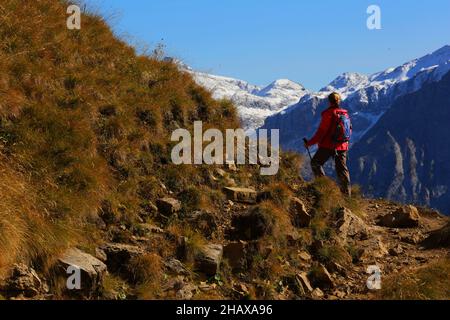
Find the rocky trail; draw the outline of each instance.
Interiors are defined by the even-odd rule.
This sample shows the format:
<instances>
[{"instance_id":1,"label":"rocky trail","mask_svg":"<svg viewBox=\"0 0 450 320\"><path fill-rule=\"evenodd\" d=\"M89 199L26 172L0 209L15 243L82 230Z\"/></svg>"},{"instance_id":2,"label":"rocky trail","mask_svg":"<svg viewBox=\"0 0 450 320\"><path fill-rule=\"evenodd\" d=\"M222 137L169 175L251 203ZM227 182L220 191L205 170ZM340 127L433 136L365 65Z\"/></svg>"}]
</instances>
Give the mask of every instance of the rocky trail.
<instances>
[{"instance_id":1,"label":"rocky trail","mask_svg":"<svg viewBox=\"0 0 450 320\"><path fill-rule=\"evenodd\" d=\"M369 290L366 283L369 276L367 270L370 266L379 268L382 280L396 274L405 274L449 255L448 243L431 243L426 250L423 242L433 231L443 229L450 219L432 210L401 205L383 200L363 200L357 214L344 207L328 215L326 222L332 230L332 236L321 240L301 236L309 231L315 219L307 189L294 186L305 201L295 197L289 198L292 229L281 230L287 245L287 256L277 256L279 275L278 281L260 280L265 278L261 263L275 252L277 244L262 240L273 232L273 224L279 223L269 219L259 206L271 195L250 188L228 187L223 190L227 197L220 214L200 210L183 217L179 216L181 205L180 201L169 196L159 199L153 207L154 215L160 218L159 223L147 223L143 217L142 222L132 227L108 222L107 212L96 223L103 230L108 241L89 253L76 248L71 248L58 258L49 275L39 275L29 266L16 264L9 278L2 280L2 296L13 299L54 299L61 295L67 297L106 299L136 299L132 286L139 282L139 265L135 262L151 253L161 261L164 277L160 279L159 299L240 299L259 298L282 299L370 299L376 297L376 291ZM55 282L66 280L69 266L75 266L81 270L81 290L55 292ZM190 237L181 236L167 224L172 219L181 219L194 230ZM121 285L105 291L105 279L110 273L125 281ZM204 235L203 240L196 240L196 234ZM220 169L219 173L225 176L226 172ZM144 261L152 265L152 259Z\"/></svg>"}]
</instances>

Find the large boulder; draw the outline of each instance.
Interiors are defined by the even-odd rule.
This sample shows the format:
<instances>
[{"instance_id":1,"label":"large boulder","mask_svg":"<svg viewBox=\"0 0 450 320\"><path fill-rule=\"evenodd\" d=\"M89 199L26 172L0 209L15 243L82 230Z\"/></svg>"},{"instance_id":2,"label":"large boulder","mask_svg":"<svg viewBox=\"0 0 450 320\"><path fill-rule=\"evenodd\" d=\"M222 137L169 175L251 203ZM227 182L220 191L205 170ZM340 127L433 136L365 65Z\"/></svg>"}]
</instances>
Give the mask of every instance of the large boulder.
<instances>
[{"instance_id":1,"label":"large boulder","mask_svg":"<svg viewBox=\"0 0 450 320\"><path fill-rule=\"evenodd\" d=\"M209 276L214 276L218 272L221 262L223 254L223 249L222 245L212 244L202 245L195 257L195 266L198 271Z\"/></svg>"},{"instance_id":2,"label":"large boulder","mask_svg":"<svg viewBox=\"0 0 450 320\"><path fill-rule=\"evenodd\" d=\"M253 204L257 202L257 192L254 190L249 188L229 187L225 187L224 191L228 199L235 202L239 202L244 203Z\"/></svg>"},{"instance_id":3,"label":"large boulder","mask_svg":"<svg viewBox=\"0 0 450 320\"><path fill-rule=\"evenodd\" d=\"M5 287L1 289L4 290L8 296L13 296L15 297L21 295L28 298L32 298L44 293L48 292L48 288L46 284L42 281L34 269L24 264L19 263L14 265L10 277L6 281Z\"/></svg>"},{"instance_id":4,"label":"large boulder","mask_svg":"<svg viewBox=\"0 0 450 320\"><path fill-rule=\"evenodd\" d=\"M158 209L160 214L164 216L169 217L175 214L181 210L181 202L176 199L168 197L164 197L166 198L159 199L156 201L156 205Z\"/></svg>"},{"instance_id":5,"label":"large boulder","mask_svg":"<svg viewBox=\"0 0 450 320\"><path fill-rule=\"evenodd\" d=\"M420 216L417 208L411 205L407 205L399 208L396 211L383 216L379 216L377 224L380 226L391 228L414 228L419 226L420 222Z\"/></svg>"},{"instance_id":6,"label":"large boulder","mask_svg":"<svg viewBox=\"0 0 450 320\"><path fill-rule=\"evenodd\" d=\"M80 270L80 289L75 292L79 293L80 292L87 296L91 296L99 293L103 286L104 277L107 272L107 267L103 262L89 254L86 253L76 248L70 248L59 258L56 267L60 276L67 278L71 275L70 271L70 267Z\"/></svg>"},{"instance_id":7,"label":"large boulder","mask_svg":"<svg viewBox=\"0 0 450 320\"><path fill-rule=\"evenodd\" d=\"M293 225L298 228L305 228L309 227L312 218L310 214L308 212L305 205L301 200L296 197L291 198L291 203L292 223Z\"/></svg>"}]
</instances>

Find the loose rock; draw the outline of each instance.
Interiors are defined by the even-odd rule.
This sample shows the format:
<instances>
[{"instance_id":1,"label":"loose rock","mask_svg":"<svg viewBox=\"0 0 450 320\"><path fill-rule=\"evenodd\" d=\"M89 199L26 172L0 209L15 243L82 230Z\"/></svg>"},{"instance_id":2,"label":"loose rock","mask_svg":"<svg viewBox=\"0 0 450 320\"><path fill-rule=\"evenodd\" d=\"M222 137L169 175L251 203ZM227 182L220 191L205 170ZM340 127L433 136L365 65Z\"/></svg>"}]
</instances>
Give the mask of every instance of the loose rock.
<instances>
[{"instance_id":1,"label":"loose rock","mask_svg":"<svg viewBox=\"0 0 450 320\"><path fill-rule=\"evenodd\" d=\"M298 228L305 228L309 227L312 218L311 216L307 211L305 204L299 199L295 197L294 196L291 200L291 210L293 214L292 220L294 226Z\"/></svg>"},{"instance_id":2,"label":"loose rock","mask_svg":"<svg viewBox=\"0 0 450 320\"><path fill-rule=\"evenodd\" d=\"M226 194L228 199L237 202L252 204L256 203L257 199L257 193L255 190L248 188L231 187L228 187L224 188L225 195Z\"/></svg>"},{"instance_id":3,"label":"loose rock","mask_svg":"<svg viewBox=\"0 0 450 320\"><path fill-rule=\"evenodd\" d=\"M209 276L214 276L218 272L222 258L223 254L223 249L222 245L209 244L201 247L200 252L196 255L195 260L196 269L201 272Z\"/></svg>"},{"instance_id":4,"label":"loose rock","mask_svg":"<svg viewBox=\"0 0 450 320\"><path fill-rule=\"evenodd\" d=\"M14 264L12 271L11 276L7 279L5 288L8 294L14 296L22 295L28 298L33 298L40 294L44 293L48 291L48 287L43 283L34 269L29 267L24 264Z\"/></svg>"},{"instance_id":5,"label":"loose rock","mask_svg":"<svg viewBox=\"0 0 450 320\"><path fill-rule=\"evenodd\" d=\"M309 292L309 293L313 292L313 289L308 278L307 274L304 272L301 273L297 275L297 280L303 288L305 291L305 293Z\"/></svg>"},{"instance_id":6,"label":"loose rock","mask_svg":"<svg viewBox=\"0 0 450 320\"><path fill-rule=\"evenodd\" d=\"M158 199L156 203L156 205L158 209L161 214L167 217L169 217L180 211L181 207L181 203L177 200L173 198L165 197L167 198Z\"/></svg>"},{"instance_id":7,"label":"loose rock","mask_svg":"<svg viewBox=\"0 0 450 320\"><path fill-rule=\"evenodd\" d=\"M107 272L107 266L100 260L76 248L71 248L64 253L58 260L58 263L56 267L62 277L67 278L69 267L75 268L80 270L81 279L80 292L74 291L72 292L81 293L89 297L99 293L99 292L103 286L103 281L104 277Z\"/></svg>"},{"instance_id":8,"label":"loose rock","mask_svg":"<svg viewBox=\"0 0 450 320\"><path fill-rule=\"evenodd\" d=\"M319 265L319 267L314 270L315 271L311 273L312 281L314 285L322 289L331 289L335 287L335 284L333 279L328 271L323 265Z\"/></svg>"},{"instance_id":9,"label":"loose rock","mask_svg":"<svg viewBox=\"0 0 450 320\"><path fill-rule=\"evenodd\" d=\"M145 252L141 248L136 246L124 244L109 243L101 247L101 248L105 253L107 257L106 263L109 271L115 273L121 274L126 276L128 274L127 265L130 261L133 258L143 254Z\"/></svg>"},{"instance_id":10,"label":"loose rock","mask_svg":"<svg viewBox=\"0 0 450 320\"><path fill-rule=\"evenodd\" d=\"M385 227L394 228L414 228L419 226L420 220L420 216L418 211L416 207L409 205L398 208L395 212L379 217L378 220L378 225Z\"/></svg>"},{"instance_id":11,"label":"loose rock","mask_svg":"<svg viewBox=\"0 0 450 320\"><path fill-rule=\"evenodd\" d=\"M324 297L324 293L323 292L320 288L316 288L316 290L315 288L311 294L312 298L315 299L322 299Z\"/></svg>"},{"instance_id":12,"label":"loose rock","mask_svg":"<svg viewBox=\"0 0 450 320\"><path fill-rule=\"evenodd\" d=\"M361 218L352 213L349 209L345 208L341 208L337 213L337 222L336 224L339 238L342 242L346 242L348 237L355 239L362 240L366 240L368 237L368 233L369 233L367 225Z\"/></svg>"}]
</instances>

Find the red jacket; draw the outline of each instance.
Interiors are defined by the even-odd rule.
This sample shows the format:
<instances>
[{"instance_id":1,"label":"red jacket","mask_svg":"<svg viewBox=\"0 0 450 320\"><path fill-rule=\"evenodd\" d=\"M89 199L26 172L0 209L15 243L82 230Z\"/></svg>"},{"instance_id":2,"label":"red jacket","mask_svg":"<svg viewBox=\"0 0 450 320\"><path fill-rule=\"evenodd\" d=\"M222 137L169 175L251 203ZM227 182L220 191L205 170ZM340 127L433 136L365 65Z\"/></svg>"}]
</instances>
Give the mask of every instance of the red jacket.
<instances>
[{"instance_id":1,"label":"red jacket","mask_svg":"<svg viewBox=\"0 0 450 320\"><path fill-rule=\"evenodd\" d=\"M311 140L307 142L308 147L318 144L319 148L323 148L328 149L342 151L348 151L349 147L349 142L335 144L337 143L333 142L332 137L336 129L337 123L337 117L336 112L347 112L346 110L332 107L330 107L321 113L321 117L322 117L320 125L317 131Z\"/></svg>"}]
</instances>

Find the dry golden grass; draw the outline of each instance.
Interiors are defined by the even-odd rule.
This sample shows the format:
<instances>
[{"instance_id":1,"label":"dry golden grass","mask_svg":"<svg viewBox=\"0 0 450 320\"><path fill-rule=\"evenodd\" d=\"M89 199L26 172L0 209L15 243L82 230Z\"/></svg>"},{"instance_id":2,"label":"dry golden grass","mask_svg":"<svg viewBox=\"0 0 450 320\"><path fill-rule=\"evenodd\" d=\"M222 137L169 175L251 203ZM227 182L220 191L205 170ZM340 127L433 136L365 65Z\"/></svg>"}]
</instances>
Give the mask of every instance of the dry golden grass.
<instances>
[{"instance_id":1,"label":"dry golden grass","mask_svg":"<svg viewBox=\"0 0 450 320\"><path fill-rule=\"evenodd\" d=\"M61 251L69 244L77 240L75 225L73 220L66 219L62 219L58 221L52 220L46 209L42 204L31 182L21 173L13 169L12 166L5 166L3 162L0 167L0 275L8 270L8 268L12 263L19 262L28 262L33 261L39 265L42 269L48 268L48 263L54 258L54 254ZM4 156L0 156L3 161Z\"/></svg>"},{"instance_id":2,"label":"dry golden grass","mask_svg":"<svg viewBox=\"0 0 450 320\"><path fill-rule=\"evenodd\" d=\"M132 276L131 280L135 283L139 283L143 284L152 282L156 282L160 280L162 276L163 265L162 264L162 258L158 255L153 253L149 253L141 256L137 256L130 261L127 267L129 270Z\"/></svg>"},{"instance_id":3,"label":"dry golden grass","mask_svg":"<svg viewBox=\"0 0 450 320\"><path fill-rule=\"evenodd\" d=\"M382 283L382 289L379 294L376 295L375 299L392 300L450 300L450 259L445 258L441 260L430 264L414 271L408 271L391 277Z\"/></svg>"},{"instance_id":4,"label":"dry golden grass","mask_svg":"<svg viewBox=\"0 0 450 320\"><path fill-rule=\"evenodd\" d=\"M82 243L83 239L91 239L92 235L84 232L87 218L96 214L106 198L111 204L111 210L123 221L131 223L141 209L160 195L159 184L154 180L161 181L174 192L181 192L191 186L205 185L206 179L200 168L192 167L170 166L170 133L177 127L192 128L193 121L202 120L219 129L239 127L234 105L226 101L215 101L206 90L196 85L190 75L180 72L175 64L161 61L151 56L138 56L133 48L115 37L104 20L95 14L84 13L82 19L82 31L73 31L66 29L67 1L47 0L28 2L17 0L5 0L0 3L0 171L2 187L0 191L0 267L6 269L14 262L20 260L34 260L44 267L49 257L54 257L67 246ZM209 198L205 196L200 199L200 206L211 207Z\"/></svg>"}]
</instances>

